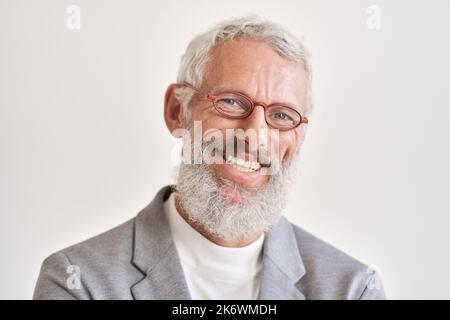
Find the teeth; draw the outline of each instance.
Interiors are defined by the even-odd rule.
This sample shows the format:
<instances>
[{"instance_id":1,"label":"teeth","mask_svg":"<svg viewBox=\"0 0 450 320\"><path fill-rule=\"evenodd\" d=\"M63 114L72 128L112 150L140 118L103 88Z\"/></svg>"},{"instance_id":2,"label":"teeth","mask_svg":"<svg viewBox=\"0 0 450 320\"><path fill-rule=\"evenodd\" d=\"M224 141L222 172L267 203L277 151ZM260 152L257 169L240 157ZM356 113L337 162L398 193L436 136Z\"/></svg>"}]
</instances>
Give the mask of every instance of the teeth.
<instances>
[{"instance_id":1,"label":"teeth","mask_svg":"<svg viewBox=\"0 0 450 320\"><path fill-rule=\"evenodd\" d=\"M258 170L262 167L261 166L258 162L254 162L246 161L240 158L237 158L229 155L226 162L235 168L243 172L253 172Z\"/></svg>"}]
</instances>

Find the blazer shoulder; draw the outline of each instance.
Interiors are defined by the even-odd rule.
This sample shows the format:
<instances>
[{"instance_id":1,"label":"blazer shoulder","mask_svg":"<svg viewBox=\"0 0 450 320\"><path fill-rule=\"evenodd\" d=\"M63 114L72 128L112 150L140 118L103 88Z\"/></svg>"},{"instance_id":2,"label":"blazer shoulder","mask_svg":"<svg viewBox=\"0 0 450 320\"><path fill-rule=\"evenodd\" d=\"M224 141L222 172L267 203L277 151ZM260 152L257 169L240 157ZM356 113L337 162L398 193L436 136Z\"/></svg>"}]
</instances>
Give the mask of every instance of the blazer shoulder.
<instances>
[{"instance_id":1,"label":"blazer shoulder","mask_svg":"<svg viewBox=\"0 0 450 320\"><path fill-rule=\"evenodd\" d=\"M336 268L336 263L340 266L352 269L356 269L367 268L367 265L360 261L352 257L346 253L327 242L319 238L307 231L291 223L294 231L299 249L303 260L308 263L312 263L325 267L323 268L329 267Z\"/></svg>"},{"instance_id":2,"label":"blazer shoulder","mask_svg":"<svg viewBox=\"0 0 450 320\"><path fill-rule=\"evenodd\" d=\"M90 261L95 260L99 260L106 261L112 259L117 260L131 255L132 250L134 227L135 218L133 218L109 230L78 243L65 248L57 252L65 255L70 259L85 259Z\"/></svg>"},{"instance_id":3,"label":"blazer shoulder","mask_svg":"<svg viewBox=\"0 0 450 320\"><path fill-rule=\"evenodd\" d=\"M141 277L140 272L132 266L134 218L114 228L79 243L58 251L47 257L42 264L40 272L34 293L33 299L104 299L119 298L127 299L131 298L126 294L129 287ZM71 279L79 281L79 286L69 287Z\"/></svg>"},{"instance_id":4,"label":"blazer shoulder","mask_svg":"<svg viewBox=\"0 0 450 320\"><path fill-rule=\"evenodd\" d=\"M301 228L291 223L293 228L300 254L304 264L306 272L303 282L308 289L310 299L364 299L370 296L376 299L384 299L384 293L380 276L376 270L323 240L315 236Z\"/></svg>"}]
</instances>

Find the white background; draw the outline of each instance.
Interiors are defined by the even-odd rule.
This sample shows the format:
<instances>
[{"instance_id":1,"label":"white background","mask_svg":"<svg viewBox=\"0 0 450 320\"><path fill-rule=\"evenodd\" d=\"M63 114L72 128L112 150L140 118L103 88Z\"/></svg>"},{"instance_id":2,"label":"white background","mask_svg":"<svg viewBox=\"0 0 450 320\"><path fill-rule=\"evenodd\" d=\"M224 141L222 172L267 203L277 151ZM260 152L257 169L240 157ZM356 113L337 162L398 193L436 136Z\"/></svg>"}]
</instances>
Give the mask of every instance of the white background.
<instances>
[{"instance_id":1,"label":"white background","mask_svg":"<svg viewBox=\"0 0 450 320\"><path fill-rule=\"evenodd\" d=\"M174 144L163 122L163 97L166 87L175 80L180 57L191 37L224 18L254 12L282 24L295 34L304 36L313 55L315 108L302 154L302 171L286 214L293 222L362 261L380 267L388 298L450 298L450 168L450 62L450 1L299 1L237 1L184 1L176 0L154 1L80 1L38 1L0 0L0 298L30 299L42 260L51 253L111 228L132 217L151 200L159 188L172 182L171 151ZM81 30L70 31L66 26L66 8L70 3L81 7ZM381 8L381 30L368 30L366 8L373 3Z\"/></svg>"}]
</instances>

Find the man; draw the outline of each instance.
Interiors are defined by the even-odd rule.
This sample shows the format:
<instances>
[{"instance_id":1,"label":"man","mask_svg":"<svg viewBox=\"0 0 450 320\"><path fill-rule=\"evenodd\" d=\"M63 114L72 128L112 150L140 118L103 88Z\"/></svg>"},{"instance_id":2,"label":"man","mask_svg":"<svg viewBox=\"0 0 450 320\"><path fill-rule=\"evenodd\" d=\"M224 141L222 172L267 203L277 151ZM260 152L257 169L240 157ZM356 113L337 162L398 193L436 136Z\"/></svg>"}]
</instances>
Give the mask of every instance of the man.
<instances>
[{"instance_id":1,"label":"man","mask_svg":"<svg viewBox=\"0 0 450 320\"><path fill-rule=\"evenodd\" d=\"M53 254L44 261L34 294L34 299L383 299L384 295L379 276L371 269L287 221L282 215L311 111L310 67L306 50L302 42L279 26L254 16L224 21L191 41L182 59L177 83L169 86L165 94L164 116L167 127L174 136L183 137L183 158L178 169L177 185L162 188L151 203L133 219L103 234Z\"/></svg>"}]
</instances>

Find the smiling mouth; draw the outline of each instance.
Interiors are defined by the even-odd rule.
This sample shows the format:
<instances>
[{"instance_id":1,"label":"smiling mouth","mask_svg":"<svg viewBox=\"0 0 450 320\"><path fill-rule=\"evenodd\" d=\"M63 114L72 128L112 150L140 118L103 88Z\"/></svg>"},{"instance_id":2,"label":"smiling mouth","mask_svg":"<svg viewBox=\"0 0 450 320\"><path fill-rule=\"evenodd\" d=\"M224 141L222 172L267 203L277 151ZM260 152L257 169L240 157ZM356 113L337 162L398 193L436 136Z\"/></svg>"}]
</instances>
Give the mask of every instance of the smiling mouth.
<instances>
[{"instance_id":1,"label":"smiling mouth","mask_svg":"<svg viewBox=\"0 0 450 320\"><path fill-rule=\"evenodd\" d=\"M259 171L261 168L266 167L270 167L270 164L262 164L258 162L250 161L245 160L241 158L232 156L230 154L225 160L225 154L224 157L225 163L231 166L241 172L250 172L250 173Z\"/></svg>"}]
</instances>

